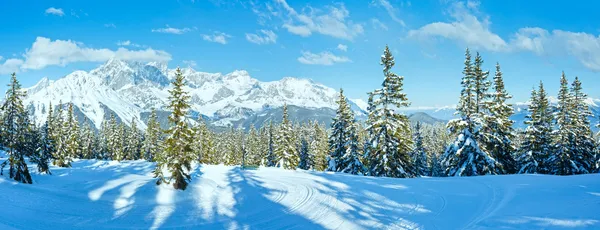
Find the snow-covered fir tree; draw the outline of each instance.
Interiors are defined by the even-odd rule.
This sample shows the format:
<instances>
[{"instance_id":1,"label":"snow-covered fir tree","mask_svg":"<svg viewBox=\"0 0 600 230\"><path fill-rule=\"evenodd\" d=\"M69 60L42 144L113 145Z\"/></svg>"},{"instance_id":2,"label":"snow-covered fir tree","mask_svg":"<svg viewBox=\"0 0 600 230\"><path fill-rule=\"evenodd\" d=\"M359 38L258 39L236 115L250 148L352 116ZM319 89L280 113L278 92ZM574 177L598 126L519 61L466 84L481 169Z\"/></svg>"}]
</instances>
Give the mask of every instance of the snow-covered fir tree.
<instances>
[{"instance_id":1,"label":"snow-covered fir tree","mask_svg":"<svg viewBox=\"0 0 600 230\"><path fill-rule=\"evenodd\" d=\"M310 169L310 164L309 149L309 145L307 140L303 137L301 140L299 155L299 161L298 168L301 169L306 170Z\"/></svg>"},{"instance_id":2,"label":"snow-covered fir tree","mask_svg":"<svg viewBox=\"0 0 600 230\"><path fill-rule=\"evenodd\" d=\"M391 69L395 63L394 59L387 45L381 58L381 65L383 65L383 71L385 78L382 84L382 88L375 90L372 94L374 98L372 104L373 108L371 112L373 121L368 128L373 128L373 136L370 137L372 145L369 155L369 160L370 166L369 171L371 176L402 177L415 177L413 165L409 155L412 150L412 140L408 118L402 114L395 113L396 110L403 107L408 107L410 104L403 90L403 77L391 72Z\"/></svg>"},{"instance_id":3,"label":"snow-covered fir tree","mask_svg":"<svg viewBox=\"0 0 600 230\"><path fill-rule=\"evenodd\" d=\"M322 124L315 121L312 126L313 126L314 137L312 141L311 146L309 149L314 154L313 161L313 168L320 171L325 171L328 165L327 158L329 151L328 135L326 127Z\"/></svg>"},{"instance_id":4,"label":"snow-covered fir tree","mask_svg":"<svg viewBox=\"0 0 600 230\"><path fill-rule=\"evenodd\" d=\"M229 132L224 134L225 138L222 139L223 145L222 152L224 155L224 165L241 165L241 144L238 136L239 132L234 127L230 127Z\"/></svg>"},{"instance_id":5,"label":"snow-covered fir tree","mask_svg":"<svg viewBox=\"0 0 600 230\"><path fill-rule=\"evenodd\" d=\"M87 121L87 117L84 117L84 121L82 124L83 128L80 135L81 137L81 154L84 159L90 159L94 158L95 153L94 152L94 144L95 136L91 128L89 123Z\"/></svg>"},{"instance_id":6,"label":"snow-covered fir tree","mask_svg":"<svg viewBox=\"0 0 600 230\"><path fill-rule=\"evenodd\" d=\"M560 81L560 86L558 96L558 102L554 116L556 129L553 133L555 142L554 143L554 153L551 157L550 161L552 166L550 173L560 175L568 175L585 173L586 169L584 163L578 159L574 140L576 140L575 127L573 121L575 114L571 111L575 110L573 100L573 96L570 91L568 81L563 71Z\"/></svg>"},{"instance_id":7,"label":"snow-covered fir tree","mask_svg":"<svg viewBox=\"0 0 600 230\"><path fill-rule=\"evenodd\" d=\"M510 118L514 113L512 106L506 101L513 97L507 93L505 89L502 73L499 65L497 62L495 76L493 82L493 86L494 92L490 94L492 100L482 103L486 104L482 108L488 109L489 113L481 113L483 117L482 127L480 133L481 141L483 150L491 155L497 161L502 174L514 174L517 170L517 164L512 154L517 150L513 143L514 135L513 122Z\"/></svg>"},{"instance_id":8,"label":"snow-covered fir tree","mask_svg":"<svg viewBox=\"0 0 600 230\"><path fill-rule=\"evenodd\" d=\"M298 164L299 158L293 137L294 135L292 125L288 118L288 113L287 106L288 105L284 104L283 109L283 117L276 136L275 153L278 159L277 166L286 169L295 169Z\"/></svg>"},{"instance_id":9,"label":"snow-covered fir tree","mask_svg":"<svg viewBox=\"0 0 600 230\"><path fill-rule=\"evenodd\" d=\"M264 158L263 153L264 152L261 145L260 140L260 135L257 131L255 127L252 125L248 133L248 136L246 144L246 164L249 165L256 166L260 165L263 158Z\"/></svg>"},{"instance_id":10,"label":"snow-covered fir tree","mask_svg":"<svg viewBox=\"0 0 600 230\"><path fill-rule=\"evenodd\" d=\"M67 118L64 122L64 126L65 132L64 131L65 139L65 150L67 157L65 163L69 168L73 158L77 158L80 154L80 131L78 122L74 114L73 104L69 102L67 114Z\"/></svg>"},{"instance_id":11,"label":"snow-covered fir tree","mask_svg":"<svg viewBox=\"0 0 600 230\"><path fill-rule=\"evenodd\" d=\"M115 152L118 151L119 147L120 140L117 134L118 134L118 126L114 113L110 113L110 117L106 127L103 131L106 138L106 155L107 153L106 159L116 160Z\"/></svg>"},{"instance_id":12,"label":"snow-covered fir tree","mask_svg":"<svg viewBox=\"0 0 600 230\"><path fill-rule=\"evenodd\" d=\"M126 159L127 152L126 151L126 141L125 137L126 133L126 128L125 124L121 122L120 124L117 124L114 130L113 135L112 150L113 148L112 159L114 160L121 161Z\"/></svg>"},{"instance_id":13,"label":"snow-covered fir tree","mask_svg":"<svg viewBox=\"0 0 600 230\"><path fill-rule=\"evenodd\" d=\"M591 123L588 117L592 116L589 106L585 101L588 95L584 93L581 83L578 77L576 77L571 86L571 102L572 106L570 112L570 121L571 121L574 134L572 142L574 159L580 167L580 173L590 173L595 171L595 160L596 142L594 138L594 135L591 129Z\"/></svg>"},{"instance_id":14,"label":"snow-covered fir tree","mask_svg":"<svg viewBox=\"0 0 600 230\"><path fill-rule=\"evenodd\" d=\"M328 158L328 166L327 171L331 171L340 172L347 167L343 158L349 147L350 136L349 129L353 124L353 115L346 98L343 93L343 89L340 89L338 100L336 102L338 105L335 116L331 124L331 133L329 138L330 150Z\"/></svg>"},{"instance_id":15,"label":"snow-covered fir tree","mask_svg":"<svg viewBox=\"0 0 600 230\"><path fill-rule=\"evenodd\" d=\"M142 138L136 124L135 117L133 117L131 121L131 125L128 131L125 139L127 143L126 144L126 159L131 160L135 160L140 159L141 151L141 146Z\"/></svg>"},{"instance_id":16,"label":"snow-covered fir tree","mask_svg":"<svg viewBox=\"0 0 600 230\"><path fill-rule=\"evenodd\" d=\"M348 132L347 145L346 151L342 157L342 165L346 165L340 172L348 173L356 175L364 175L368 171L363 163L361 158L359 138L356 124L353 115L351 118L351 124L348 128Z\"/></svg>"},{"instance_id":17,"label":"snow-covered fir tree","mask_svg":"<svg viewBox=\"0 0 600 230\"><path fill-rule=\"evenodd\" d=\"M533 89L531 95L530 104L528 108L528 114L524 123L527 125L522 142L517 153L517 161L520 168L518 173L523 173L532 174L539 173L543 174L551 172L550 171L549 159L553 150L552 143L552 131L553 123L552 108L551 108L542 82L540 82L538 90Z\"/></svg>"},{"instance_id":18,"label":"snow-covered fir tree","mask_svg":"<svg viewBox=\"0 0 600 230\"><path fill-rule=\"evenodd\" d=\"M277 157L275 151L275 145L276 131L272 121L270 121L268 127L267 131L268 133L268 139L267 143L268 147L266 150L265 159L264 158L264 163L263 165L267 167L275 167L277 163Z\"/></svg>"},{"instance_id":19,"label":"snow-covered fir tree","mask_svg":"<svg viewBox=\"0 0 600 230\"><path fill-rule=\"evenodd\" d=\"M21 90L21 86L16 77L16 73L13 73L6 93L6 98L1 108L3 112L0 120L2 135L3 146L4 150L8 156L8 161L1 164L3 169L7 163L9 166L9 177L19 182L31 184L32 182L25 158L26 153L19 149L26 141L27 124L26 122L28 115L24 108L22 100L25 96L25 92Z\"/></svg>"},{"instance_id":20,"label":"snow-covered fir tree","mask_svg":"<svg viewBox=\"0 0 600 230\"><path fill-rule=\"evenodd\" d=\"M438 154L436 153L432 153L430 159L429 165L430 165L429 171L431 176L436 177L442 177L446 175L445 172L445 171L442 166L441 159L440 159Z\"/></svg>"},{"instance_id":21,"label":"snow-covered fir tree","mask_svg":"<svg viewBox=\"0 0 600 230\"><path fill-rule=\"evenodd\" d=\"M67 135L68 133L65 127L64 123L63 105L61 100L57 107L56 116L53 120L53 124L51 125L52 129L53 136L53 140L55 140L56 151L53 154L53 164L60 167L69 167L72 160L70 156L68 155L66 147L67 139Z\"/></svg>"},{"instance_id":22,"label":"snow-covered fir tree","mask_svg":"<svg viewBox=\"0 0 600 230\"><path fill-rule=\"evenodd\" d=\"M447 126L452 133L458 133L456 140L447 147L442 159L442 166L448 176L469 176L493 174L501 174L502 171L500 166L490 153L485 152L481 149L477 140L479 130L482 122L481 119L484 113L485 109L484 101L487 96L485 88L489 86L486 81L487 72L483 72L480 67L483 62L478 54L475 63L471 63L471 56L468 48L465 54L465 67L463 71L464 75L461 82L462 87L461 96L458 104L456 113L460 118L449 121Z\"/></svg>"},{"instance_id":23,"label":"snow-covered fir tree","mask_svg":"<svg viewBox=\"0 0 600 230\"><path fill-rule=\"evenodd\" d=\"M39 135L39 142L38 149L30 159L32 162L37 164L38 172L41 174L51 174L49 167L49 163L52 157L52 153L54 152L54 143L50 137L51 135L49 131L49 125L47 120L38 131Z\"/></svg>"},{"instance_id":24,"label":"snow-covered fir tree","mask_svg":"<svg viewBox=\"0 0 600 230\"><path fill-rule=\"evenodd\" d=\"M145 138L143 142L143 146L144 158L149 161L154 161L154 157L162 151L162 131L159 124L157 120L157 115L155 109L153 108L150 115L147 123L147 127L145 131Z\"/></svg>"},{"instance_id":25,"label":"snow-covered fir tree","mask_svg":"<svg viewBox=\"0 0 600 230\"><path fill-rule=\"evenodd\" d=\"M430 176L430 168L428 162L427 152L424 146L422 133L421 132L421 122L417 122L413 129L414 147L412 153L412 158L415 170L415 174L418 176Z\"/></svg>"},{"instance_id":26,"label":"snow-covered fir tree","mask_svg":"<svg viewBox=\"0 0 600 230\"><path fill-rule=\"evenodd\" d=\"M185 190L191 178L188 171L191 170L191 161L196 157L193 155L192 144L193 140L192 131L187 122L185 117L190 106L189 102L190 96L183 89L185 82L185 78L182 73L181 69L177 68L174 79L172 83L173 88L169 90L169 103L168 107L172 112L168 119L171 126L165 131L167 135L164 144L164 151L157 154L156 159L157 165L155 171L155 175L158 179L157 184L164 183L170 184L174 179L173 188L178 189ZM168 177L164 176L164 171L168 171L171 175Z\"/></svg>"}]
</instances>

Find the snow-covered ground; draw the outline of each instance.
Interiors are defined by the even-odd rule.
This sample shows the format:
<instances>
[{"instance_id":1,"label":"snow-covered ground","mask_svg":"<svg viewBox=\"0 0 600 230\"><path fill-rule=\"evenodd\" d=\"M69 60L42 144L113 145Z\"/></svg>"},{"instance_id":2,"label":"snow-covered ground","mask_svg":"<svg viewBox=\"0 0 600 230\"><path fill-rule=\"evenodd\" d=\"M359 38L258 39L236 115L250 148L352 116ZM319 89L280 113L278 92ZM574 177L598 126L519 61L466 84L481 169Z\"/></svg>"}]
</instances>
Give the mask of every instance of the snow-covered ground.
<instances>
[{"instance_id":1,"label":"snow-covered ground","mask_svg":"<svg viewBox=\"0 0 600 230\"><path fill-rule=\"evenodd\" d=\"M53 175L33 175L35 182L31 185L19 184L7 178L6 174L0 178L0 229L139 229L160 228L183 229L410 229L600 229L600 175L560 176L526 175L490 176L463 178L434 178L400 179L364 177L341 174L306 171L289 171L272 168L261 168L257 170L242 170L238 167L216 166L194 167L192 184L184 191L175 191L169 186L156 186L152 176L153 164L142 161L132 161L119 163L110 161L82 160L73 163L73 168L52 168Z\"/></svg>"}]
</instances>

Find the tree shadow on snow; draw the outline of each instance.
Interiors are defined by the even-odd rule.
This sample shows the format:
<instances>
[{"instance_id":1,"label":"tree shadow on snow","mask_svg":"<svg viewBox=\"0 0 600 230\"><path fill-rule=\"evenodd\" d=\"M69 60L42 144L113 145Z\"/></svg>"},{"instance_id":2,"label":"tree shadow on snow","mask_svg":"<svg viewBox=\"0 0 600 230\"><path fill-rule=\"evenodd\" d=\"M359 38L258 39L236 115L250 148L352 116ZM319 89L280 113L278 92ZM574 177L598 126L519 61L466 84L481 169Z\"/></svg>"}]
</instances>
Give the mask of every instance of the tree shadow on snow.
<instances>
[{"instance_id":1,"label":"tree shadow on snow","mask_svg":"<svg viewBox=\"0 0 600 230\"><path fill-rule=\"evenodd\" d=\"M334 198L344 205L333 205L329 203L321 203L322 206L336 212L346 220L362 228L369 229L416 229L426 227L419 224L422 219L433 213L419 200L421 195L416 193L412 188L399 181L396 183L391 183L389 178L367 177L338 173L326 173L310 171L303 171L315 177L314 180L317 184L317 190L321 193Z\"/></svg>"},{"instance_id":2,"label":"tree shadow on snow","mask_svg":"<svg viewBox=\"0 0 600 230\"><path fill-rule=\"evenodd\" d=\"M233 209L236 213L227 227L228 228L232 227L242 229L323 229L324 227L302 216L295 213L287 207L277 202L281 198L285 196L287 191L283 191L271 189L264 186L262 181L258 180L254 171L241 170L238 166L228 172L228 179L233 190L235 202Z\"/></svg>"}]
</instances>

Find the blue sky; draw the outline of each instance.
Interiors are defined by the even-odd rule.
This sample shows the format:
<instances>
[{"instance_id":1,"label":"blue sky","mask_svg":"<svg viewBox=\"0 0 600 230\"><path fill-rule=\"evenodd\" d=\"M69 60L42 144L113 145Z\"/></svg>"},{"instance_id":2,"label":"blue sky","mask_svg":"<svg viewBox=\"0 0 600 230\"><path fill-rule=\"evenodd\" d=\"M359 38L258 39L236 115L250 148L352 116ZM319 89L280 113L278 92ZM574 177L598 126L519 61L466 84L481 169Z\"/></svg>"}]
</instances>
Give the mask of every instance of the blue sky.
<instances>
[{"instance_id":1,"label":"blue sky","mask_svg":"<svg viewBox=\"0 0 600 230\"><path fill-rule=\"evenodd\" d=\"M263 81L277 80L287 76L309 78L334 88L343 87L350 98L366 98L366 93L380 86L383 78L379 58L385 45L389 45L396 58L395 72L405 77L405 90L413 106L437 106L455 104L458 100L465 48L480 52L485 60L485 68L493 71L496 61L502 66L508 91L515 96L514 101L527 101L532 87L542 79L552 95L556 93L561 72L565 71L570 80L579 75L583 83L584 89L591 97L600 98L600 26L600 18L597 13L600 2L582 0L581 4L535 0L475 1L436 0L432 1L381 0L347 1L298 1L272 0L258 1L224 0L66 1L24 1L2 0L0 4L0 85L0 90L5 91L10 72L16 71L24 87L32 86L44 76L55 79L76 70L90 70L112 57L143 61L169 61L170 68L190 65L199 71L227 73L237 69L247 70L253 77Z\"/></svg>"}]
</instances>

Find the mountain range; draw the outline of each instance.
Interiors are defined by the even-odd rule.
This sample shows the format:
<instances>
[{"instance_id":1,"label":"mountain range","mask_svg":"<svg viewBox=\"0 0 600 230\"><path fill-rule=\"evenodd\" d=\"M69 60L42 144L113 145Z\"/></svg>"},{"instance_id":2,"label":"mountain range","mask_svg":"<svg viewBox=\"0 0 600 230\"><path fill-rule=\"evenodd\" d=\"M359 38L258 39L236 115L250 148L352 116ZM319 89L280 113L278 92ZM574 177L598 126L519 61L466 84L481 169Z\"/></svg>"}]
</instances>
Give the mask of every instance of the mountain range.
<instances>
[{"instance_id":1,"label":"mountain range","mask_svg":"<svg viewBox=\"0 0 600 230\"><path fill-rule=\"evenodd\" d=\"M162 124L166 126L167 109L170 84L175 75L176 69L168 69L166 63L152 62L148 63L132 62L112 59L92 71L76 71L56 80L41 79L36 85L26 89L27 95L24 102L38 124L45 122L49 104L55 105L72 103L80 121L85 116L94 127L100 128L102 121L114 113L118 120L127 123L135 122L143 130L152 108L156 109ZM315 119L328 123L335 112L338 91L308 79L286 77L278 81L262 82L251 77L247 71L239 70L226 74L200 72L188 67L181 70L187 81L185 89L191 96L191 117L202 115L214 128L231 126L246 127L253 125L259 125L270 120L281 119L281 107L285 104L289 105L289 112L291 119L299 121ZM365 116L365 111L350 99L350 106L359 117Z\"/></svg>"},{"instance_id":2,"label":"mountain range","mask_svg":"<svg viewBox=\"0 0 600 230\"><path fill-rule=\"evenodd\" d=\"M107 119L114 113L118 121L128 124L135 122L140 129L145 129L151 109L156 109L161 125L167 127L169 88L177 70L168 68L166 63L155 62L143 63L112 59L90 71L76 71L56 80L42 79L35 85L26 89L27 95L24 102L38 124L45 122L49 104L56 106L60 103L65 105L70 103L74 105L76 115L81 122L86 118L91 125L99 129L103 120ZM202 116L213 129L223 129L231 126L243 128L258 127L269 121L280 122L282 115L282 106L287 103L290 119L300 122L311 120L317 120L328 125L335 114L338 91L308 79L286 77L278 81L263 82L251 77L247 71L237 70L227 74L199 72L189 67L180 69L187 80L185 90L191 95L191 118ZM443 123L453 118L455 106L443 107L412 107L400 109L414 122L419 121L430 124ZM514 103L515 113L513 118L517 127L522 126L527 112L528 103ZM350 99L349 104L359 120L366 119L366 103L359 99ZM596 117L600 116L600 100L591 98L586 101ZM551 103L557 99L551 97Z\"/></svg>"}]
</instances>

